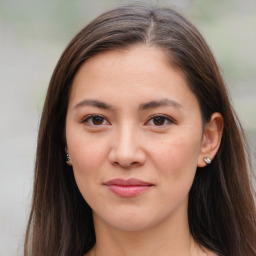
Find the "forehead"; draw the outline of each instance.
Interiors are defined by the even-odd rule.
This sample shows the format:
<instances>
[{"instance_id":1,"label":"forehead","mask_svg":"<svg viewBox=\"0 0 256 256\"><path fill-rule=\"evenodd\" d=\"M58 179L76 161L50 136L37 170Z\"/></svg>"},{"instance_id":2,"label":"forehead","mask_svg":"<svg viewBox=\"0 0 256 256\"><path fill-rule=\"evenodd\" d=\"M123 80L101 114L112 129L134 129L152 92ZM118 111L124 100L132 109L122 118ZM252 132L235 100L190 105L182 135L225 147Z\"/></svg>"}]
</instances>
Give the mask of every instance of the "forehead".
<instances>
[{"instance_id":1,"label":"forehead","mask_svg":"<svg viewBox=\"0 0 256 256\"><path fill-rule=\"evenodd\" d=\"M154 64L150 62L147 62L146 68L153 68L158 67L159 63L168 65L167 58L167 56L163 50L158 47L138 44L127 48L119 48L112 50L100 53L97 54L84 63L85 66L91 65L92 63L95 65L105 65L105 63L103 59L105 59L107 63L110 58L113 62L114 60L113 65L117 64L119 60L128 65L132 64L134 65L138 65L142 63L143 63L145 68L145 59L147 60L151 59L156 61ZM99 58L100 60L101 63L99 63Z\"/></svg>"},{"instance_id":2,"label":"forehead","mask_svg":"<svg viewBox=\"0 0 256 256\"><path fill-rule=\"evenodd\" d=\"M85 80L93 79L94 80L106 78L109 83L112 79L118 80L119 76L124 80L128 78L131 80L141 78L146 76L150 77L152 75L157 78L157 74L161 75L164 74L170 73L175 70L175 72L179 73L179 75L183 80L183 75L181 71L176 68L172 67L168 60L167 56L162 49L155 47L150 47L143 45L136 45L132 47L125 49L119 49L108 51L101 53L95 55L82 64L75 76L73 83L74 87L81 83L86 86ZM110 74L109 71L113 71ZM128 77L126 75L130 75Z\"/></svg>"},{"instance_id":3,"label":"forehead","mask_svg":"<svg viewBox=\"0 0 256 256\"><path fill-rule=\"evenodd\" d=\"M96 54L96 55L88 59L80 68L75 76L75 80L83 72L91 73L90 76L94 72L98 74L109 76L108 70L112 69L112 71L118 70L121 75L129 71L132 74L137 76L146 72L149 73L154 73L163 70L163 66L170 67L170 65L167 60L167 56L162 49L154 47L150 47L143 45L136 45L128 48L118 49Z\"/></svg>"},{"instance_id":4,"label":"forehead","mask_svg":"<svg viewBox=\"0 0 256 256\"><path fill-rule=\"evenodd\" d=\"M138 100L145 101L155 100L152 98L166 98L169 96L179 98L190 97L195 98L188 86L181 71L171 66L167 59L166 54L159 48L140 45L127 49L104 52L92 57L81 66L74 79L72 87L70 101L77 100L81 100L85 97L97 99L99 97L109 101L123 100L137 102Z\"/></svg>"}]
</instances>

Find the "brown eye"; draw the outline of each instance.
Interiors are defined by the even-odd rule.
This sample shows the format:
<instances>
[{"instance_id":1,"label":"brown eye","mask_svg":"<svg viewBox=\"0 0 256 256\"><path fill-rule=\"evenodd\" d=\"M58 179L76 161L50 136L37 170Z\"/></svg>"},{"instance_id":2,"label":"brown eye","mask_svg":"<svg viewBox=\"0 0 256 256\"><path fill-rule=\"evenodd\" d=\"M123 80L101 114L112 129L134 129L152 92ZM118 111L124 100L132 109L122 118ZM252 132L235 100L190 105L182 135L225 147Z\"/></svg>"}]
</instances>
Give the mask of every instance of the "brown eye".
<instances>
[{"instance_id":1,"label":"brown eye","mask_svg":"<svg viewBox=\"0 0 256 256\"><path fill-rule=\"evenodd\" d=\"M103 124L104 120L104 118L100 116L95 116L93 117L92 118L92 123L95 125L99 125Z\"/></svg>"},{"instance_id":2,"label":"brown eye","mask_svg":"<svg viewBox=\"0 0 256 256\"><path fill-rule=\"evenodd\" d=\"M166 126L171 124L175 124L175 121L168 116L162 115L157 115L153 117L145 124L152 126Z\"/></svg>"},{"instance_id":3,"label":"brown eye","mask_svg":"<svg viewBox=\"0 0 256 256\"><path fill-rule=\"evenodd\" d=\"M106 125L110 123L103 117L99 115L91 115L89 116L83 120L83 123L88 124L92 126L97 126Z\"/></svg>"},{"instance_id":4,"label":"brown eye","mask_svg":"<svg viewBox=\"0 0 256 256\"><path fill-rule=\"evenodd\" d=\"M159 126L164 125L166 121L166 118L161 116L156 116L158 117L154 117L153 120L152 118L154 125Z\"/></svg>"}]
</instances>

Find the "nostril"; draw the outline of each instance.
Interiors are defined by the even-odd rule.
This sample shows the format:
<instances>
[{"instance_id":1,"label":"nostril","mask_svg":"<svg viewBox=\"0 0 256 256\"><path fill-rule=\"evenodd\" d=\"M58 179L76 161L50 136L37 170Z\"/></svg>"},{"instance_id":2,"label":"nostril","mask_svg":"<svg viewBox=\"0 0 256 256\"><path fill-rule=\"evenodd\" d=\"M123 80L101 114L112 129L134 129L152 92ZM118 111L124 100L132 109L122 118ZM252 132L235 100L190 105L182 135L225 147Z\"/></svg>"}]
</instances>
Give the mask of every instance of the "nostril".
<instances>
[{"instance_id":1,"label":"nostril","mask_svg":"<svg viewBox=\"0 0 256 256\"><path fill-rule=\"evenodd\" d=\"M113 162L114 167L115 166L118 166L126 169L140 165L141 164L137 161L136 161L129 163L121 163L117 161Z\"/></svg>"},{"instance_id":2,"label":"nostril","mask_svg":"<svg viewBox=\"0 0 256 256\"><path fill-rule=\"evenodd\" d=\"M112 146L110 150L108 155L108 159L112 165L118 167L128 169L132 167L135 167L143 165L146 159L146 154L143 148L139 146L134 142L133 144L123 141L122 140L122 144L119 140L119 143Z\"/></svg>"},{"instance_id":3,"label":"nostril","mask_svg":"<svg viewBox=\"0 0 256 256\"><path fill-rule=\"evenodd\" d=\"M132 162L131 164L132 166L136 166L140 164L140 163L136 161L137 162Z\"/></svg>"}]
</instances>

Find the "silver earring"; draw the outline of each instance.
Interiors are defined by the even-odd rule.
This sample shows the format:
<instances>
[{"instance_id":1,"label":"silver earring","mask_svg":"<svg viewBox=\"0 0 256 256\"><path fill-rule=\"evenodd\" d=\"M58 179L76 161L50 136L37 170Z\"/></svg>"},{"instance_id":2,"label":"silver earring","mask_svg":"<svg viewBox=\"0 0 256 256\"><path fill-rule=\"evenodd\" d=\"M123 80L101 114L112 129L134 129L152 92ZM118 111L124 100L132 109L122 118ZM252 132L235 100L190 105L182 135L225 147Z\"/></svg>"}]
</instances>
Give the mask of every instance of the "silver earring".
<instances>
[{"instance_id":1,"label":"silver earring","mask_svg":"<svg viewBox=\"0 0 256 256\"><path fill-rule=\"evenodd\" d=\"M205 163L209 165L211 163L211 159L208 157L204 157L204 159L203 159Z\"/></svg>"},{"instance_id":2,"label":"silver earring","mask_svg":"<svg viewBox=\"0 0 256 256\"><path fill-rule=\"evenodd\" d=\"M66 160L67 162L71 161L71 157L70 154L67 153L66 156Z\"/></svg>"}]
</instances>

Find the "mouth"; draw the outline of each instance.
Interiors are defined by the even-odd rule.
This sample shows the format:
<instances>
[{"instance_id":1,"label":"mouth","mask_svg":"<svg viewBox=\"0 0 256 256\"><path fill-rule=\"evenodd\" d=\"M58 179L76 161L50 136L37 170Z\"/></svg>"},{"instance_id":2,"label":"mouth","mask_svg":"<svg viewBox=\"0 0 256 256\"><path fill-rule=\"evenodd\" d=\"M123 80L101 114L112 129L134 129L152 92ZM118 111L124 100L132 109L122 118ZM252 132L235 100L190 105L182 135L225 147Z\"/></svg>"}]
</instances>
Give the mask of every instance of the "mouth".
<instances>
[{"instance_id":1,"label":"mouth","mask_svg":"<svg viewBox=\"0 0 256 256\"><path fill-rule=\"evenodd\" d=\"M119 196L124 197L134 197L139 195L145 192L150 189L153 185L153 184L137 179L131 178L133 179L126 179L128 180L122 179L114 179L107 182L102 185L104 185L112 192Z\"/></svg>"}]
</instances>

